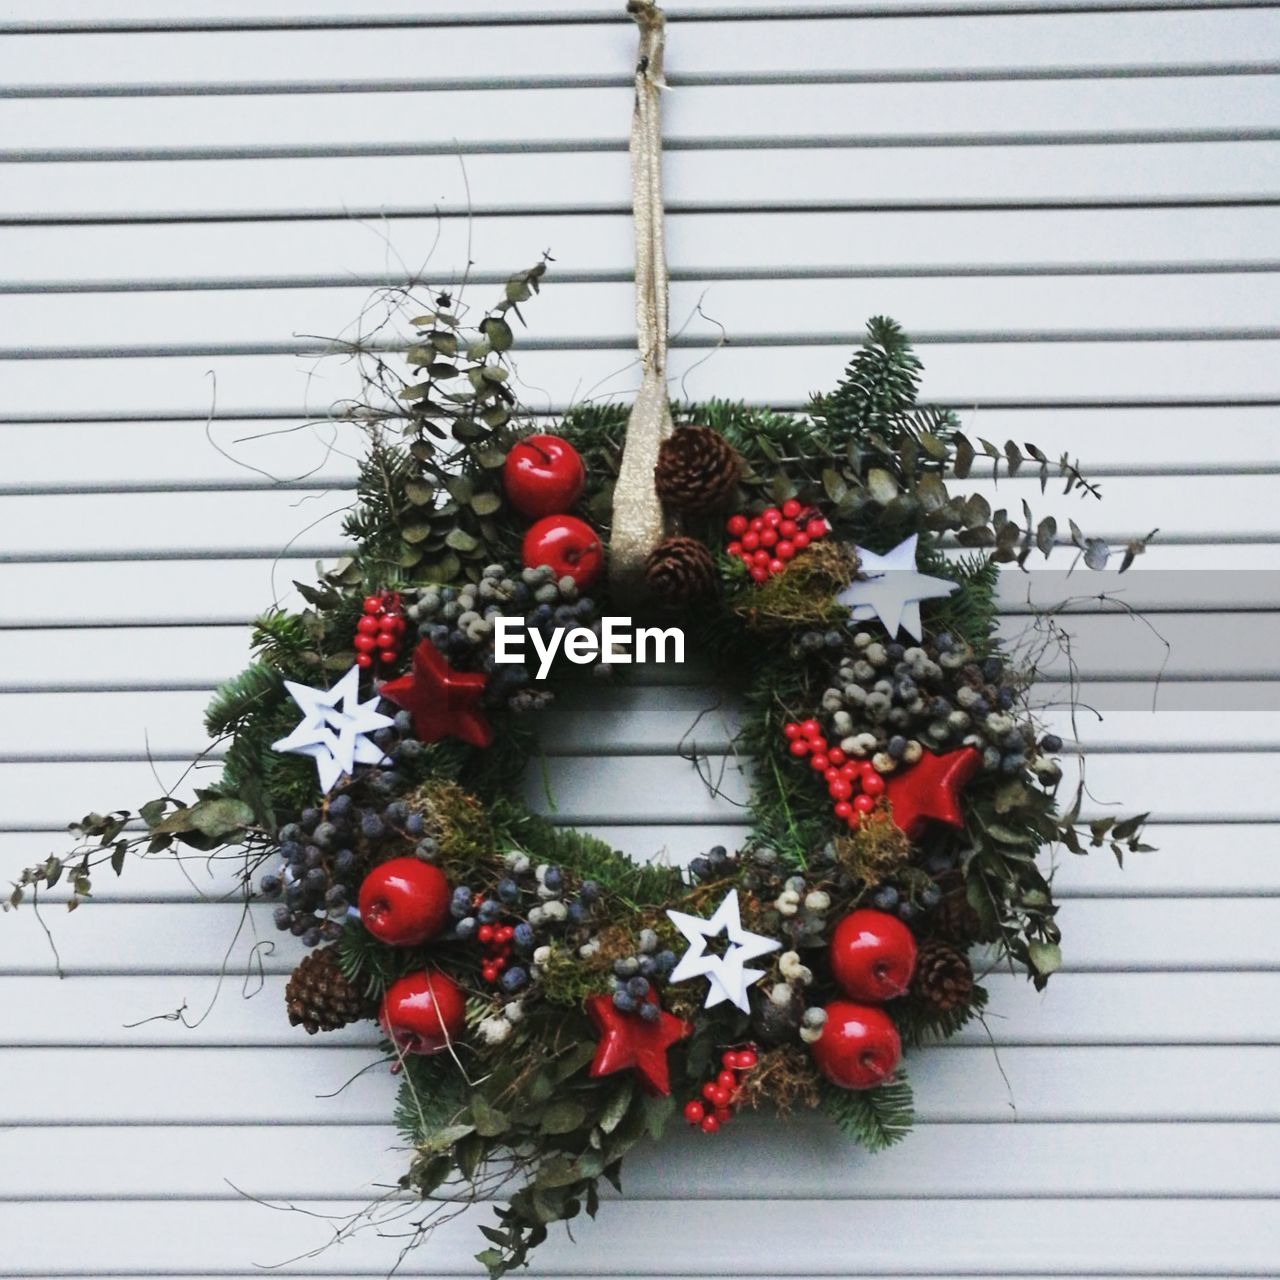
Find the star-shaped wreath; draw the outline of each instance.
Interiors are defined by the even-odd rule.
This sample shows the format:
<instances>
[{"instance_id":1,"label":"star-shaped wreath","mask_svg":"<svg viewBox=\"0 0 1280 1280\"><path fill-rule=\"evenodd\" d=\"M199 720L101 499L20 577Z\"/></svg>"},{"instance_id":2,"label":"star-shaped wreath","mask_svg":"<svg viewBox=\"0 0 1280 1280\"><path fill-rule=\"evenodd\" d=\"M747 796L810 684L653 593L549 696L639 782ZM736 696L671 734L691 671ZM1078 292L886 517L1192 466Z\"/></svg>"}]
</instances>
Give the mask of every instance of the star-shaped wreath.
<instances>
[{"instance_id":1,"label":"star-shaped wreath","mask_svg":"<svg viewBox=\"0 0 1280 1280\"><path fill-rule=\"evenodd\" d=\"M709 920L669 909L666 915L691 944L670 976L673 983L701 976L708 978L709 988L704 1007L711 1008L727 999L744 1012L750 1012L747 991L752 982L764 975L765 970L745 968L748 963L780 947L781 942L746 931L741 923L738 895L736 889L729 892ZM721 934L726 938L723 955L707 949L707 942Z\"/></svg>"},{"instance_id":2,"label":"star-shaped wreath","mask_svg":"<svg viewBox=\"0 0 1280 1280\"><path fill-rule=\"evenodd\" d=\"M378 729L392 726L393 719L374 710L379 700L375 697L363 703L359 701L359 667L353 666L330 690L320 690L289 681L284 682L287 690L304 713L304 718L290 734L272 744L275 751L310 756L315 762L322 791L329 792L343 775L352 773L356 764L382 764L385 760L384 753L366 735Z\"/></svg>"}]
</instances>

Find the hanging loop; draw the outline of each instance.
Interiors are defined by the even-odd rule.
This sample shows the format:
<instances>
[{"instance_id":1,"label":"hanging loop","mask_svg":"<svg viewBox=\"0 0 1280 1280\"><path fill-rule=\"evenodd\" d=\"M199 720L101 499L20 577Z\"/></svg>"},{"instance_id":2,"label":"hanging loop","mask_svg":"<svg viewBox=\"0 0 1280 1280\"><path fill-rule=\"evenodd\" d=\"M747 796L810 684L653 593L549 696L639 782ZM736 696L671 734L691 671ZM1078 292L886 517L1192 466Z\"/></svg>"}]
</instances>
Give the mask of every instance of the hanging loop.
<instances>
[{"instance_id":1,"label":"hanging loop","mask_svg":"<svg viewBox=\"0 0 1280 1280\"><path fill-rule=\"evenodd\" d=\"M612 585L622 593L634 593L641 586L646 558L664 535L664 515L653 481L660 446L673 430L666 381L668 334L668 280L664 239L664 220L661 174L662 147L659 93L663 89L664 15L652 0L629 0L627 11L640 28L630 146L636 269L636 328L642 380L628 423L621 464L614 495L610 557Z\"/></svg>"}]
</instances>

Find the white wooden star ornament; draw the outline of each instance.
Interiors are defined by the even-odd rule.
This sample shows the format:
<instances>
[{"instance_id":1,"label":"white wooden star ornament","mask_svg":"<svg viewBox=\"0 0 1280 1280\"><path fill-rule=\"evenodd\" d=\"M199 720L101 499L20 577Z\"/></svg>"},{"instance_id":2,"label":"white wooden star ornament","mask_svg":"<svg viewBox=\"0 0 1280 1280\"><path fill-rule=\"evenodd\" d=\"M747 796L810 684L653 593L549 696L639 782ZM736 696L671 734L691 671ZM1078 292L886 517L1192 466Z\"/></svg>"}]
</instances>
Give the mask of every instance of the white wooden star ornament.
<instances>
[{"instance_id":1,"label":"white wooden star ornament","mask_svg":"<svg viewBox=\"0 0 1280 1280\"><path fill-rule=\"evenodd\" d=\"M375 710L377 696L363 703L359 701L359 667L353 666L331 689L319 690L288 681L284 684L294 700L304 713L303 719L290 734L272 744L274 751L310 756L315 762L322 791L328 793L343 775L352 773L356 764L383 764L387 757L367 736L370 732L393 725L393 719Z\"/></svg>"},{"instance_id":2,"label":"white wooden star ornament","mask_svg":"<svg viewBox=\"0 0 1280 1280\"><path fill-rule=\"evenodd\" d=\"M918 571L916 561L918 534L914 534L883 556L859 547L855 548L865 580L857 580L837 596L838 602L849 607L853 621L867 621L877 616L893 640L901 627L919 643L923 636L919 603L928 599L947 597L957 590L959 584L948 579L922 574Z\"/></svg>"},{"instance_id":3,"label":"white wooden star ornament","mask_svg":"<svg viewBox=\"0 0 1280 1280\"><path fill-rule=\"evenodd\" d=\"M745 1012L750 1013L747 991L750 985L765 974L765 970L746 968L747 963L781 947L779 941L749 932L742 927L737 889L728 893L712 917L705 919L672 910L667 911L668 917L690 944L671 975L671 983L705 976L710 984L704 1007L711 1008L727 1000ZM707 941L724 933L725 948L723 956L707 949Z\"/></svg>"}]
</instances>

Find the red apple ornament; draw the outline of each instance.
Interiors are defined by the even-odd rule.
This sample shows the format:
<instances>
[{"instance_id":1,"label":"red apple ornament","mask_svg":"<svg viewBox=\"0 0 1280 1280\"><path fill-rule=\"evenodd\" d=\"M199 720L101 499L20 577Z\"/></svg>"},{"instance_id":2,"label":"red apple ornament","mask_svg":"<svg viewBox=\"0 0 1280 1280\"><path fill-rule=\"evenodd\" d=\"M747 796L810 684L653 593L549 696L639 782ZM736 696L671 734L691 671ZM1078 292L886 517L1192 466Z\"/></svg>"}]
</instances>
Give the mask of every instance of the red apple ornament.
<instances>
[{"instance_id":1,"label":"red apple ornament","mask_svg":"<svg viewBox=\"0 0 1280 1280\"><path fill-rule=\"evenodd\" d=\"M513 445L503 465L503 486L509 502L515 510L531 519L568 512L580 496L585 483L585 469L581 456L569 442L555 435L539 434L526 437Z\"/></svg>"},{"instance_id":2,"label":"red apple ornament","mask_svg":"<svg viewBox=\"0 0 1280 1280\"><path fill-rule=\"evenodd\" d=\"M900 1038L894 1023L882 1009L837 999L826 1006L827 1020L819 1037L811 1046L816 1065L830 1082L842 1088L859 1090L877 1087L892 1077L901 1058Z\"/></svg>"},{"instance_id":3,"label":"red apple ornament","mask_svg":"<svg viewBox=\"0 0 1280 1280\"><path fill-rule=\"evenodd\" d=\"M873 909L858 909L838 921L829 948L829 959L834 979L844 994L854 1000L878 1003L904 995L908 989L916 963L917 946L911 931L896 917Z\"/></svg>"},{"instance_id":4,"label":"red apple ornament","mask_svg":"<svg viewBox=\"0 0 1280 1280\"><path fill-rule=\"evenodd\" d=\"M559 577L570 576L581 590L589 588L599 577L604 565L604 555L599 536L587 523L570 515L551 515L539 520L526 531L522 547L523 564L531 569L549 565Z\"/></svg>"},{"instance_id":5,"label":"red apple ornament","mask_svg":"<svg viewBox=\"0 0 1280 1280\"><path fill-rule=\"evenodd\" d=\"M390 946L412 946L421 944L439 933L448 919L450 892L446 878L439 868L413 857L400 857L378 865L364 879L359 890L358 905L364 927L378 940Z\"/></svg>"},{"instance_id":6,"label":"red apple ornament","mask_svg":"<svg viewBox=\"0 0 1280 1280\"><path fill-rule=\"evenodd\" d=\"M389 1037L402 1052L426 1055L439 1053L460 1036L465 1024L465 997L455 982L440 971L425 971L407 975L396 982L385 992L380 1011L380 1022Z\"/></svg>"}]
</instances>

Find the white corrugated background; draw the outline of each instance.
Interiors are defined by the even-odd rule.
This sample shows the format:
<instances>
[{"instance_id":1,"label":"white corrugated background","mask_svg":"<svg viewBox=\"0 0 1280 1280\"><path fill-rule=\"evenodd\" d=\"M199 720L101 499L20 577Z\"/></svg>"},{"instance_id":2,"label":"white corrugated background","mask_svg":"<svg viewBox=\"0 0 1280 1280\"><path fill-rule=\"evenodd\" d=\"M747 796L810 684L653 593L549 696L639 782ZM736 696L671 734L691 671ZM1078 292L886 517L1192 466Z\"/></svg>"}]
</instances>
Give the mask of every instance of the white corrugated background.
<instances>
[{"instance_id":1,"label":"white corrugated background","mask_svg":"<svg viewBox=\"0 0 1280 1280\"><path fill-rule=\"evenodd\" d=\"M1119 871L1105 855L1061 868L1067 969L1040 998L1018 979L996 976L991 1024L915 1059L919 1130L892 1154L869 1160L819 1123L781 1132L744 1120L712 1143L683 1136L632 1161L627 1197L542 1250L536 1267L548 1276L1260 1276L1280 1273L1280 788L1280 502L1280 92L1280 16L1273 5L1093 0L834 0L772 5L686 0L671 5L668 188L678 390L792 405L833 382L868 313L893 313L918 338L930 396L962 409L973 434L1071 450L1104 485L1105 506L1039 500L1119 540L1160 526L1159 544L1116 589L1151 612L1148 629L1113 602L1085 602L1071 620L1086 696L1106 714L1086 732L1093 811L1120 799L1154 810L1157 854ZM315 354L352 322L373 288L413 275L448 284L474 259L475 297L549 248L557 261L519 365L526 400L537 409L633 388L626 136L634 33L603 0L0 0L0 871L51 851L68 816L152 794L151 766L171 781L202 742L198 715L211 686L243 663L248 618L339 546L338 515L353 482L349 429L292 430L352 387L351 370ZM193 1022L211 999L237 917L217 868L140 865L68 921L51 913L68 980L58 979L31 911L0 922L0 1276L247 1276L325 1243L323 1220L264 1208L242 1192L317 1213L350 1211L401 1167L386 1121L393 1091L358 1033L310 1043L283 1022L279 992L296 952L240 934L217 1008L194 1029L151 1017L187 1004ZM707 696L668 680L550 718L547 773L562 818L592 823L641 856L685 857L734 832L736 780L715 800L677 753ZM377 1276L394 1264L399 1241L368 1236L294 1264L291 1275ZM405 1262L407 1274L469 1274L478 1240L464 1221ZM1041 599L1100 591L1099 581L1054 577L1033 585ZM1024 626L1027 581L1006 581L1009 634ZM723 752L725 727L702 720L698 748ZM1019 479L997 491L1014 508L1037 487Z\"/></svg>"}]
</instances>

